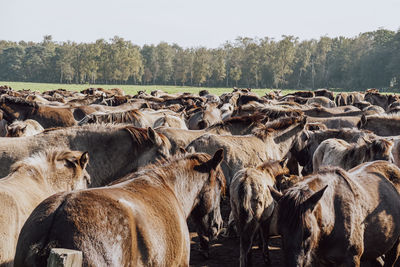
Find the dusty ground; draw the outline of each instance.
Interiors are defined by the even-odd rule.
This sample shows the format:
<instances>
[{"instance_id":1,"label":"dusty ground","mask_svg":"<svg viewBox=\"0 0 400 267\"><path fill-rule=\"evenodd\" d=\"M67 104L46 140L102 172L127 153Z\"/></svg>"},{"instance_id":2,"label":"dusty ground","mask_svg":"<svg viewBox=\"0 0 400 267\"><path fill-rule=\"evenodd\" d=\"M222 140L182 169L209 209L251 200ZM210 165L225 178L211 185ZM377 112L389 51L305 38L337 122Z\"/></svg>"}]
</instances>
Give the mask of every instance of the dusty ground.
<instances>
[{"instance_id":1,"label":"dusty ground","mask_svg":"<svg viewBox=\"0 0 400 267\"><path fill-rule=\"evenodd\" d=\"M216 241L215 241L210 249L210 255L209 259L205 259L199 250L199 244L196 232L191 232L191 251L190 266L207 266L211 267L224 266L230 267L239 266L239 238L225 238L221 237ZM282 261L280 250L279 248L280 244L280 238L271 238L269 244L271 262L271 266L278 267L283 266ZM253 266L265 266L262 256L261 250L257 246L253 246L252 254L253 260Z\"/></svg>"},{"instance_id":2,"label":"dusty ground","mask_svg":"<svg viewBox=\"0 0 400 267\"><path fill-rule=\"evenodd\" d=\"M190 232L191 242L190 266L196 267L205 266L211 267L224 266L230 267L239 266L239 258L240 254L239 247L240 246L239 237L231 238L219 236L218 240L214 241L209 251L210 254L208 259L205 259L203 255L200 252L199 240L195 231L191 230ZM270 266L277 267L283 266L280 247L280 238L270 238L269 245L271 264ZM253 244L252 259L253 266L265 266L262 255L262 251L258 248L257 244ZM226 199L221 206L221 215L226 223L228 220L230 208L229 202Z\"/></svg>"}]
</instances>

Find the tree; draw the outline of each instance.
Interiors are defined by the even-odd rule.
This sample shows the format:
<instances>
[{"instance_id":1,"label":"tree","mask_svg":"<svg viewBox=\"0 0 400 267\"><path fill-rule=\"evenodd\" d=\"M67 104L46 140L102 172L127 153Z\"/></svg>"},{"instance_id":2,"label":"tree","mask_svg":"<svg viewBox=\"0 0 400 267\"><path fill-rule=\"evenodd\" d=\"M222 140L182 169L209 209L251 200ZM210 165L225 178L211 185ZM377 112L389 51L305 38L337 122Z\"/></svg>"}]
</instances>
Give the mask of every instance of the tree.
<instances>
[{"instance_id":1,"label":"tree","mask_svg":"<svg viewBox=\"0 0 400 267\"><path fill-rule=\"evenodd\" d=\"M197 49L196 49L194 54L193 69L194 74L193 76L193 80L196 85L200 86L205 83L211 74L211 66L210 64L211 56L209 52L206 48L202 47Z\"/></svg>"}]
</instances>

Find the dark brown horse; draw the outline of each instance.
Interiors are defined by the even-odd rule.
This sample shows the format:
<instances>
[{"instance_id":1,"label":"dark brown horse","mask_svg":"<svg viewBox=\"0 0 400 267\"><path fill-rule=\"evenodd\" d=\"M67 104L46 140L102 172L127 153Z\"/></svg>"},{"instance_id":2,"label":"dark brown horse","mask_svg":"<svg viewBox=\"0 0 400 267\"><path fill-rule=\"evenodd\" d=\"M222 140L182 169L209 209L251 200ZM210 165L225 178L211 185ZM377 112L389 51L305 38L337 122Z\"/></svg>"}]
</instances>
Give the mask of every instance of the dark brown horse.
<instances>
[{"instance_id":1,"label":"dark brown horse","mask_svg":"<svg viewBox=\"0 0 400 267\"><path fill-rule=\"evenodd\" d=\"M75 109L67 107L58 107L52 106L40 105L33 101L28 101L21 98L5 96L0 98L0 108L3 112L4 117L10 124L15 120L24 120L31 119L35 120L41 124L43 128L72 126L77 124L76 119L79 119L85 111L81 108Z\"/></svg>"},{"instance_id":2,"label":"dark brown horse","mask_svg":"<svg viewBox=\"0 0 400 267\"><path fill-rule=\"evenodd\" d=\"M34 210L24 226L20 235L15 260L15 266L45 266L51 248L60 247L83 251L83 262L85 266L189 266L190 240L186 220L192 212L202 234L207 233L210 238L219 233L222 223L220 212L220 196L225 187L225 180L219 165L223 157L223 150L218 150L213 157L202 153L191 154L154 165L135 173L129 175L119 183L106 187L54 195L43 202Z\"/></svg>"},{"instance_id":3,"label":"dark brown horse","mask_svg":"<svg viewBox=\"0 0 400 267\"><path fill-rule=\"evenodd\" d=\"M305 179L286 191L283 195L271 188L273 196L278 203L277 211L278 215L277 225L283 241L283 253L287 266L360 266L361 261L376 261L378 257L385 255L385 266L392 266L397 260L399 255L400 221L400 196L399 192L400 174L400 169L394 165L385 161L376 161L363 164L347 172L339 168L325 168Z\"/></svg>"}]
</instances>

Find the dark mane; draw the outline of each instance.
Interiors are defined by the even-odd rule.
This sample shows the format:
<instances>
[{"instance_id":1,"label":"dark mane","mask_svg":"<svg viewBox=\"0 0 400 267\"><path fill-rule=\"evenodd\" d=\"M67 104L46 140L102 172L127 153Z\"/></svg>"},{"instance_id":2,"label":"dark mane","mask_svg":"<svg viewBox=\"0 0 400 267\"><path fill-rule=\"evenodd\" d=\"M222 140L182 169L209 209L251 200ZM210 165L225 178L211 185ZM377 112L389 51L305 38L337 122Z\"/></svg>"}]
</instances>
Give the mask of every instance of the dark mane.
<instances>
[{"instance_id":1,"label":"dark mane","mask_svg":"<svg viewBox=\"0 0 400 267\"><path fill-rule=\"evenodd\" d=\"M250 125L253 123L257 123L261 122L265 119L267 119L266 116L260 113L256 112L255 114L251 115L246 115L234 117L232 117L222 122L219 122L208 127L208 129L223 128L229 125L239 124L243 124Z\"/></svg>"},{"instance_id":2,"label":"dark mane","mask_svg":"<svg viewBox=\"0 0 400 267\"><path fill-rule=\"evenodd\" d=\"M132 126L125 126L121 129L123 129L129 132L135 143L140 144L148 144L149 146L153 145L153 144L148 134L148 133L147 129L143 128L139 128ZM170 144L169 140L164 134L155 132L157 133L165 145L166 144Z\"/></svg>"},{"instance_id":3,"label":"dark mane","mask_svg":"<svg viewBox=\"0 0 400 267\"><path fill-rule=\"evenodd\" d=\"M299 109L288 109L268 108L264 108L259 111L259 112L267 116L268 116L269 119L274 120L283 117L296 117L303 116L304 112Z\"/></svg>"},{"instance_id":4,"label":"dark mane","mask_svg":"<svg viewBox=\"0 0 400 267\"><path fill-rule=\"evenodd\" d=\"M265 125L256 128L253 132L254 135L260 138L265 138L271 134L272 133L279 130L283 130L297 123L303 122L305 118L306 117L300 116L302 117L286 117L270 122Z\"/></svg>"},{"instance_id":5,"label":"dark mane","mask_svg":"<svg viewBox=\"0 0 400 267\"><path fill-rule=\"evenodd\" d=\"M295 232L303 224L305 209L303 203L305 201L314 193L306 185L300 188L296 187L289 188L282 197L279 201L279 221L285 222L289 228L289 231Z\"/></svg>"},{"instance_id":6,"label":"dark mane","mask_svg":"<svg viewBox=\"0 0 400 267\"><path fill-rule=\"evenodd\" d=\"M123 111L119 112L112 112L104 114L92 114L88 115L88 122L101 123L131 123L139 121L141 116L143 115L140 111L136 109L132 109L132 110Z\"/></svg>"},{"instance_id":7,"label":"dark mane","mask_svg":"<svg viewBox=\"0 0 400 267\"><path fill-rule=\"evenodd\" d=\"M356 187L354 183L348 175L346 171L338 167L326 166L325 167L321 167L318 172L318 174L327 175L334 173L338 177L342 179L346 184L352 193L356 196L358 196L358 194L355 188Z\"/></svg>"},{"instance_id":8,"label":"dark mane","mask_svg":"<svg viewBox=\"0 0 400 267\"><path fill-rule=\"evenodd\" d=\"M0 101L1 103L10 104L14 104L23 105L35 108L38 108L38 104L36 102L23 99L23 98L9 96L3 95L4 96L0 97Z\"/></svg>"}]
</instances>

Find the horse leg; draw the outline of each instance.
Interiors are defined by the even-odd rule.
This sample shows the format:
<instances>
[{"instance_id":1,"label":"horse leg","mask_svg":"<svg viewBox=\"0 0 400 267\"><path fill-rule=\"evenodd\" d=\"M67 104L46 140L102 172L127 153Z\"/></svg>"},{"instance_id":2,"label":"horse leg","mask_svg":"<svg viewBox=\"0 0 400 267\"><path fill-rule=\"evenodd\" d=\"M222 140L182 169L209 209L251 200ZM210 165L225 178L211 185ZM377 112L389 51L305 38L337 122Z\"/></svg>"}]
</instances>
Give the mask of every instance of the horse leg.
<instances>
[{"instance_id":1,"label":"horse leg","mask_svg":"<svg viewBox=\"0 0 400 267\"><path fill-rule=\"evenodd\" d=\"M258 229L258 224L256 221L252 220L252 221L245 225L240 233L240 266L242 267L247 266L251 266L251 252L254 236Z\"/></svg>"},{"instance_id":2,"label":"horse leg","mask_svg":"<svg viewBox=\"0 0 400 267\"><path fill-rule=\"evenodd\" d=\"M393 247L385 254L384 267L389 266L400 266L400 262L398 259L400 255L400 239L398 239L395 243Z\"/></svg>"},{"instance_id":3,"label":"horse leg","mask_svg":"<svg viewBox=\"0 0 400 267\"><path fill-rule=\"evenodd\" d=\"M202 234L198 234L199 239L200 243L200 251L203 256L207 259L209 258L209 238Z\"/></svg>"},{"instance_id":4,"label":"horse leg","mask_svg":"<svg viewBox=\"0 0 400 267\"><path fill-rule=\"evenodd\" d=\"M269 237L270 220L268 220L261 223L260 234L261 241L262 247L262 251L264 263L267 265L270 265L270 261L268 245Z\"/></svg>"},{"instance_id":5,"label":"horse leg","mask_svg":"<svg viewBox=\"0 0 400 267\"><path fill-rule=\"evenodd\" d=\"M345 261L343 266L354 267L360 267L361 259L360 260L360 255L352 255Z\"/></svg>"}]
</instances>

